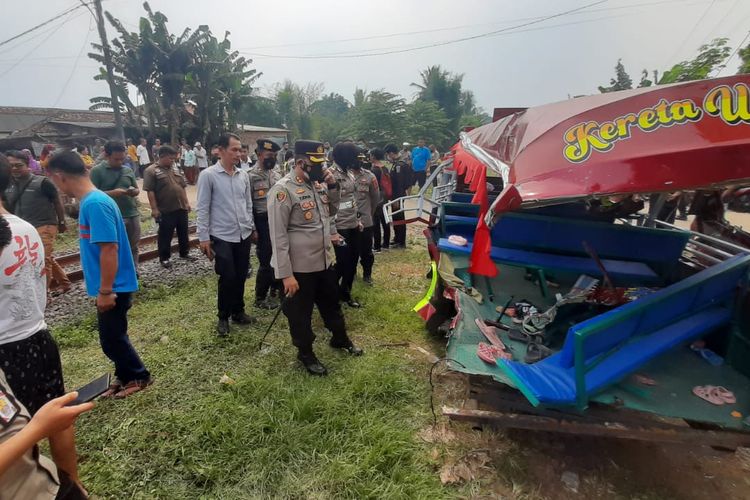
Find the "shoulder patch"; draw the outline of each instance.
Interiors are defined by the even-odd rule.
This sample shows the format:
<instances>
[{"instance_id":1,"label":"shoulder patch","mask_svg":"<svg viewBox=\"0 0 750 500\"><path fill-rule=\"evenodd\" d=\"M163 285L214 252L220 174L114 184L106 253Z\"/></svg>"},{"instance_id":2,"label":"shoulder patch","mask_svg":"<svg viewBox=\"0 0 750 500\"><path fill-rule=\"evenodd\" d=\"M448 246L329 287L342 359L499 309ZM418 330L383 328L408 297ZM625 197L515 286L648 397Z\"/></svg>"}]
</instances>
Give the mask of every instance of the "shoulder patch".
<instances>
[{"instance_id":1,"label":"shoulder patch","mask_svg":"<svg viewBox=\"0 0 750 500\"><path fill-rule=\"evenodd\" d=\"M20 412L20 408L15 403L12 397L0 389L0 427L5 428L9 426Z\"/></svg>"},{"instance_id":2,"label":"shoulder patch","mask_svg":"<svg viewBox=\"0 0 750 500\"><path fill-rule=\"evenodd\" d=\"M285 191L283 190L279 190L276 195L276 199L280 202L286 201L285 200L287 195Z\"/></svg>"}]
</instances>

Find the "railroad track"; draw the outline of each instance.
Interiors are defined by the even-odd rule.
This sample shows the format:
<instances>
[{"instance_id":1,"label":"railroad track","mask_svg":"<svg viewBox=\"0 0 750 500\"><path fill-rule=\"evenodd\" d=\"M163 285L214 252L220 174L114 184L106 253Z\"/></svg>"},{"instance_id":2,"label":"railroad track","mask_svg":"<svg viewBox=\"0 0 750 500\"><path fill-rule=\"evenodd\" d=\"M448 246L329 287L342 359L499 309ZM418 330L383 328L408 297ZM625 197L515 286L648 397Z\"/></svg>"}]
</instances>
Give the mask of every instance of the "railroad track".
<instances>
[{"instance_id":1,"label":"railroad track","mask_svg":"<svg viewBox=\"0 0 750 500\"><path fill-rule=\"evenodd\" d=\"M71 253L56 258L57 263L64 268L67 267L79 266L79 269L74 269L66 273L71 282L81 281L83 278L83 272L80 268L80 253ZM158 258L158 250L156 248L139 253L139 262L142 262ZM155 244L157 240L157 234L142 237L138 244L140 248ZM191 237L188 244L192 247L198 246L199 242L198 237ZM197 230L197 225L190 225L188 229L189 234L194 234ZM178 243L173 243L171 248L174 251L178 250Z\"/></svg>"}]
</instances>

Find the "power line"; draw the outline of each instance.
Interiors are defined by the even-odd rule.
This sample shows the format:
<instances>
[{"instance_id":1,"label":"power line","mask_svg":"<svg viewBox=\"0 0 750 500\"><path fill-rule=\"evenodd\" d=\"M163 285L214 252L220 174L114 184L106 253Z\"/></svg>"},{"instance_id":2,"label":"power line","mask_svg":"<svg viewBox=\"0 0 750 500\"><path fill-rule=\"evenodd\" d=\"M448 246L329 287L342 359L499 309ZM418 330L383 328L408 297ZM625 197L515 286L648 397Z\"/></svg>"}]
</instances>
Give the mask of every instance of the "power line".
<instances>
[{"instance_id":1,"label":"power line","mask_svg":"<svg viewBox=\"0 0 750 500\"><path fill-rule=\"evenodd\" d=\"M61 24L56 26L54 22L50 23L45 26L46 29L37 32L28 38L10 47L5 47L5 49L0 52L0 54L7 54L15 51L17 48L22 47L45 34L57 29L57 27L77 19L86 13L82 12L74 16L71 12L66 17L62 17L57 20L61 22ZM26 57L17 60L19 61L25 61Z\"/></svg>"},{"instance_id":2,"label":"power line","mask_svg":"<svg viewBox=\"0 0 750 500\"><path fill-rule=\"evenodd\" d=\"M344 58L367 57L395 54L454 44L471 40L483 38L529 26L584 10L590 7L608 2L608 0L598 0L598 1L576 8L561 12L531 21L517 25L471 36L403 49L387 50L379 52L344 55L309 55L305 56L281 55L265 54L248 52L245 54L261 57L289 59L331 59Z\"/></svg>"},{"instance_id":3,"label":"power line","mask_svg":"<svg viewBox=\"0 0 750 500\"><path fill-rule=\"evenodd\" d=\"M42 45L63 26L70 20L70 18L59 24L52 30L49 33L40 43L36 45L14 64L0 74L0 78L4 76L17 67L24 59L26 57L30 55L37 49Z\"/></svg>"},{"instance_id":4,"label":"power line","mask_svg":"<svg viewBox=\"0 0 750 500\"><path fill-rule=\"evenodd\" d=\"M726 68L728 64L734 57L743 46L748 39L750 39L750 31L748 31L746 35L743 39L736 47L732 53L726 61L726 64L721 68L717 74L718 77Z\"/></svg>"},{"instance_id":5,"label":"power line","mask_svg":"<svg viewBox=\"0 0 750 500\"><path fill-rule=\"evenodd\" d=\"M40 28L45 26L49 23L54 21L81 8L87 6L84 4L79 4L64 11L41 23L21 33L10 38L0 42L0 47L12 41L22 37Z\"/></svg>"},{"instance_id":6,"label":"power line","mask_svg":"<svg viewBox=\"0 0 750 500\"><path fill-rule=\"evenodd\" d=\"M684 46L688 41L702 21L715 4L717 0L712 0L711 2L698 19L689 32L682 43L678 45L676 49L672 55L663 67L668 67L670 61L674 61L676 57Z\"/></svg>"},{"instance_id":7,"label":"power line","mask_svg":"<svg viewBox=\"0 0 750 500\"><path fill-rule=\"evenodd\" d=\"M77 57L74 63L70 73L57 98L52 106L53 108L57 107L59 102L65 93L76 71L79 62L82 55L87 44L88 40L91 30L91 22L93 18L91 16L89 19L89 23L83 43L80 49Z\"/></svg>"},{"instance_id":8,"label":"power line","mask_svg":"<svg viewBox=\"0 0 750 500\"><path fill-rule=\"evenodd\" d=\"M536 31L543 31L556 28L597 22L625 17L634 14L632 13L617 14L619 15L607 16L565 23L561 23L552 25L515 30L496 34L491 36L507 36ZM367 52L387 50L400 48L404 48L404 46L398 46L394 47L383 47L371 49L366 49L358 51L346 51L322 54L326 56L339 56L355 54L360 55Z\"/></svg>"},{"instance_id":9,"label":"power line","mask_svg":"<svg viewBox=\"0 0 750 500\"><path fill-rule=\"evenodd\" d=\"M280 48L300 46L322 45L355 41L363 41L433 33L485 26L491 26L513 22L535 20L543 19L543 16L510 19L496 22L444 27L425 30L391 33L378 35L317 41L310 42L310 41L270 45L243 47L239 48L240 51L250 51L259 49ZM586 13L593 13L634 8L643 7L648 7L666 4L679 3L684 4L686 0L657 0L659 1L644 2L637 4L586 10ZM692 5L706 3L706 1L694 3Z\"/></svg>"}]
</instances>

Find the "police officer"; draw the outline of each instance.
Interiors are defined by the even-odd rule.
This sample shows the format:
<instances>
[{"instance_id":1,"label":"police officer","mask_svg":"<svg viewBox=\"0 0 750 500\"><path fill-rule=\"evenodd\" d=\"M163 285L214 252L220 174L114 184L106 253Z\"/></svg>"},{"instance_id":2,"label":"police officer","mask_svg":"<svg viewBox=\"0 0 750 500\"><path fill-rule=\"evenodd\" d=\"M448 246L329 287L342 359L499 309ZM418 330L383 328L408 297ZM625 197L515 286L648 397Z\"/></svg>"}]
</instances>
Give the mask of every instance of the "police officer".
<instances>
[{"instance_id":1,"label":"police officer","mask_svg":"<svg viewBox=\"0 0 750 500\"><path fill-rule=\"evenodd\" d=\"M392 163L391 176L393 200L406 196L408 191L413 183L411 167L405 161L400 158L398 148L393 144L388 144L384 149L387 158ZM406 236L405 213L401 212L392 216L393 222L394 240L391 244L391 248L405 248L406 244ZM404 207L399 204L393 204L393 210L397 210Z\"/></svg>"},{"instance_id":2,"label":"police officer","mask_svg":"<svg viewBox=\"0 0 750 500\"><path fill-rule=\"evenodd\" d=\"M360 304L350 295L356 271L359 249L359 234L363 227L361 221L355 193L356 189L354 175L350 172L358 162L359 148L352 142L338 143L333 149L332 154L333 162L332 173L339 187L340 200L335 218L335 231L344 238L345 245L340 245L335 248L336 258L336 270L338 275L340 300L346 303L353 308L359 308Z\"/></svg>"},{"instance_id":3,"label":"police officer","mask_svg":"<svg viewBox=\"0 0 750 500\"><path fill-rule=\"evenodd\" d=\"M295 162L294 169L271 188L268 198L268 212L272 249L272 263L276 278L283 281L285 297L281 307L288 320L293 344L298 350L298 358L311 375L325 375L327 371L317 358L313 350L314 335L311 324L313 305L317 306L326 327L332 332L331 347L340 348L353 355L362 355L362 350L355 346L347 335L344 318L335 291L337 287L336 273L333 268L333 243L340 243L340 236L332 228L332 218L336 212L339 200L339 186L330 171L322 169L325 162L323 143L301 139L294 144Z\"/></svg>"},{"instance_id":4,"label":"police officer","mask_svg":"<svg viewBox=\"0 0 750 500\"><path fill-rule=\"evenodd\" d=\"M358 258L363 268L363 281L372 286L372 270L374 261L373 248L373 234L374 216L380 200L380 192L376 176L366 168L367 158L363 150L359 150L358 159L350 173L354 176L355 191L355 199L360 218L362 229L358 235L358 255L354 255L355 271Z\"/></svg>"},{"instance_id":5,"label":"police officer","mask_svg":"<svg viewBox=\"0 0 750 500\"><path fill-rule=\"evenodd\" d=\"M257 161L248 171L252 188L253 212L255 226L258 233L258 241L256 247L256 254L259 261L259 266L255 288L255 303L256 307L267 309L275 309L279 306L274 297L280 285L274 278L274 273L271 263L272 248L268 222L267 203L267 198L269 191L279 180L281 176L276 168L276 155L280 148L274 141L267 139L258 139L256 149ZM271 297L267 296L271 290Z\"/></svg>"}]
</instances>

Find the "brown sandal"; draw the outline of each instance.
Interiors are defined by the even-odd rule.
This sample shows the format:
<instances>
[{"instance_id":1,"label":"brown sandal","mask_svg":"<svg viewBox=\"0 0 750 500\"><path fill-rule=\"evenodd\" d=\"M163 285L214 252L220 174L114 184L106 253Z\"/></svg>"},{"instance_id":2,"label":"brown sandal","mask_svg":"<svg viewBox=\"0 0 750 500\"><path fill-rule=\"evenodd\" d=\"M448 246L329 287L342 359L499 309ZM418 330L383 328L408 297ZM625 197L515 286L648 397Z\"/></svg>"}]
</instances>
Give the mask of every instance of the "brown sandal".
<instances>
[{"instance_id":1,"label":"brown sandal","mask_svg":"<svg viewBox=\"0 0 750 500\"><path fill-rule=\"evenodd\" d=\"M108 399L113 397L116 393L122 389L122 384L119 379L115 378L110 382L108 389L99 397L102 399Z\"/></svg>"},{"instance_id":2,"label":"brown sandal","mask_svg":"<svg viewBox=\"0 0 750 500\"><path fill-rule=\"evenodd\" d=\"M153 383L153 378L149 378L148 380L134 380L124 385L114 396L115 399L123 399L137 392L139 392L145 389Z\"/></svg>"}]
</instances>

